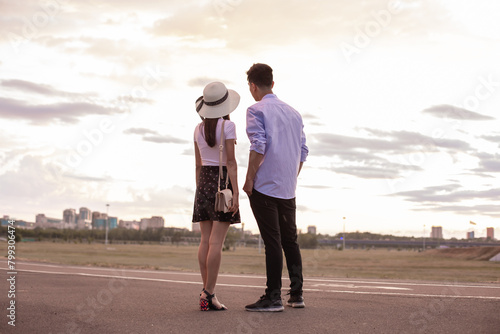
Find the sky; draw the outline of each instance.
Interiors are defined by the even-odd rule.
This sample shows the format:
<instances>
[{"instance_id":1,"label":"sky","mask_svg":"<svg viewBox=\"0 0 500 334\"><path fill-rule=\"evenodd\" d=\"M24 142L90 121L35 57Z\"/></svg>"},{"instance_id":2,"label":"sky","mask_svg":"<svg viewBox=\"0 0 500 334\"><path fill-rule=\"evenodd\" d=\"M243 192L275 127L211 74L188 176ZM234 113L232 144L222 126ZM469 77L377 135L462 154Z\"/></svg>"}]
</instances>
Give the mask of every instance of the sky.
<instances>
[{"instance_id":1,"label":"sky","mask_svg":"<svg viewBox=\"0 0 500 334\"><path fill-rule=\"evenodd\" d=\"M166 226L191 228L195 181L193 130L200 120L195 111L195 101L209 82L220 81L241 94L240 106L230 115L237 127L238 182L243 186L248 161L249 145L245 130L245 109L255 103L249 93L245 73L253 63L267 63L273 68L276 95L302 113L310 153L297 182L297 227L305 232L308 225L316 225L319 233L332 234L357 231L421 237L430 233L431 226L442 226L444 238L464 238L467 231L475 230L477 236L486 236L485 227L494 227L497 239L500 234L500 39L499 2L494 0L402 0L342 1L184 0L152 1L0 0L0 214L33 222L38 213L60 219L64 209L86 207L94 211L106 212L125 221L163 215ZM246 195L241 191L240 208L246 231L259 232Z\"/></svg>"}]
</instances>

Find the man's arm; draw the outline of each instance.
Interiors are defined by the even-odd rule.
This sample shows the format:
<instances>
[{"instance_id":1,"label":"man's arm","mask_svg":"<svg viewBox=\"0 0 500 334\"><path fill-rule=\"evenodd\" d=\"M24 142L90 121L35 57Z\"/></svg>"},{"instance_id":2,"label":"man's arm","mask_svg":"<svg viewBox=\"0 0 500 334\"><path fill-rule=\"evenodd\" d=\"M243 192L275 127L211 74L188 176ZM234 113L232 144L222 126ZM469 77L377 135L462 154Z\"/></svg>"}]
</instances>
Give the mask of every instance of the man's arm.
<instances>
[{"instance_id":1,"label":"man's arm","mask_svg":"<svg viewBox=\"0 0 500 334\"><path fill-rule=\"evenodd\" d=\"M250 151L248 167L245 184L244 185L243 190L248 194L246 195L251 196L253 188L255 176L262 162L264 155L252 150L253 151Z\"/></svg>"}]
</instances>

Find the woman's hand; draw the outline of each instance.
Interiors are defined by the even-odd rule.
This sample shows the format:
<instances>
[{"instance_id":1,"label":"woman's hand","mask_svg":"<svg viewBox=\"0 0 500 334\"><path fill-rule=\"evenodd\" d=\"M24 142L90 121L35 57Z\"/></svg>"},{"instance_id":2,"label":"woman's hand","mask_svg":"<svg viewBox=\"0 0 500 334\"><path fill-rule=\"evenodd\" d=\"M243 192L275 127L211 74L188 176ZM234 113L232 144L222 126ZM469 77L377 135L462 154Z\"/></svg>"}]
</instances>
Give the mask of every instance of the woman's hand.
<instances>
[{"instance_id":1,"label":"woman's hand","mask_svg":"<svg viewBox=\"0 0 500 334\"><path fill-rule=\"evenodd\" d=\"M233 213L232 217L233 216L238 212L239 206L239 194L237 193L233 193L232 201L232 205L229 209L230 212L234 212Z\"/></svg>"}]
</instances>

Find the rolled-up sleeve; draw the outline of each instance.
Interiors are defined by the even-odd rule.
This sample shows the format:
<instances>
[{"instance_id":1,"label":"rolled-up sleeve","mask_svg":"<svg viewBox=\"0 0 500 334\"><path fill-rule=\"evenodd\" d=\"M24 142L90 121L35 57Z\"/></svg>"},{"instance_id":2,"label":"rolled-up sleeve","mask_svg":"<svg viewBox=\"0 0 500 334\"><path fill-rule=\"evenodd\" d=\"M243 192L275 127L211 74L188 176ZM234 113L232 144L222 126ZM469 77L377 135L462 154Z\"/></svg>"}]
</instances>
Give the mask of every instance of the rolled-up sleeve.
<instances>
[{"instance_id":1,"label":"rolled-up sleeve","mask_svg":"<svg viewBox=\"0 0 500 334\"><path fill-rule=\"evenodd\" d=\"M309 150L306 144L306 137L304 131L302 131L301 140L301 162L305 162L307 158L309 151Z\"/></svg>"},{"instance_id":2,"label":"rolled-up sleeve","mask_svg":"<svg viewBox=\"0 0 500 334\"><path fill-rule=\"evenodd\" d=\"M246 129L247 133L250 143L250 151L254 151L260 154L264 154L266 147L266 136L263 115L256 110L250 107L247 111L247 124Z\"/></svg>"}]
</instances>

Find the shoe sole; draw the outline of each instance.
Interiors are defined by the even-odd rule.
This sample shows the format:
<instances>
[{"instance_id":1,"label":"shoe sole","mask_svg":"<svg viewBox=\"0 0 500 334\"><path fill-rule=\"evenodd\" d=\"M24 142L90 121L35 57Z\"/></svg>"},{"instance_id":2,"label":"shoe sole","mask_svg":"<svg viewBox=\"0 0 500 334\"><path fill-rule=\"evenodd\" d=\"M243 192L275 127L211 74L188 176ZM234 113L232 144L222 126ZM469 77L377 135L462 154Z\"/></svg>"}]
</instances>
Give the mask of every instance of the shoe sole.
<instances>
[{"instance_id":1,"label":"shoe sole","mask_svg":"<svg viewBox=\"0 0 500 334\"><path fill-rule=\"evenodd\" d=\"M303 302L299 303L287 303L286 305L293 308L303 308L305 307L305 303Z\"/></svg>"},{"instance_id":2,"label":"shoe sole","mask_svg":"<svg viewBox=\"0 0 500 334\"><path fill-rule=\"evenodd\" d=\"M276 308L278 307L272 308L252 308L254 309L245 308L246 311L253 312L281 312L285 309L284 308L282 305L281 308Z\"/></svg>"}]
</instances>

